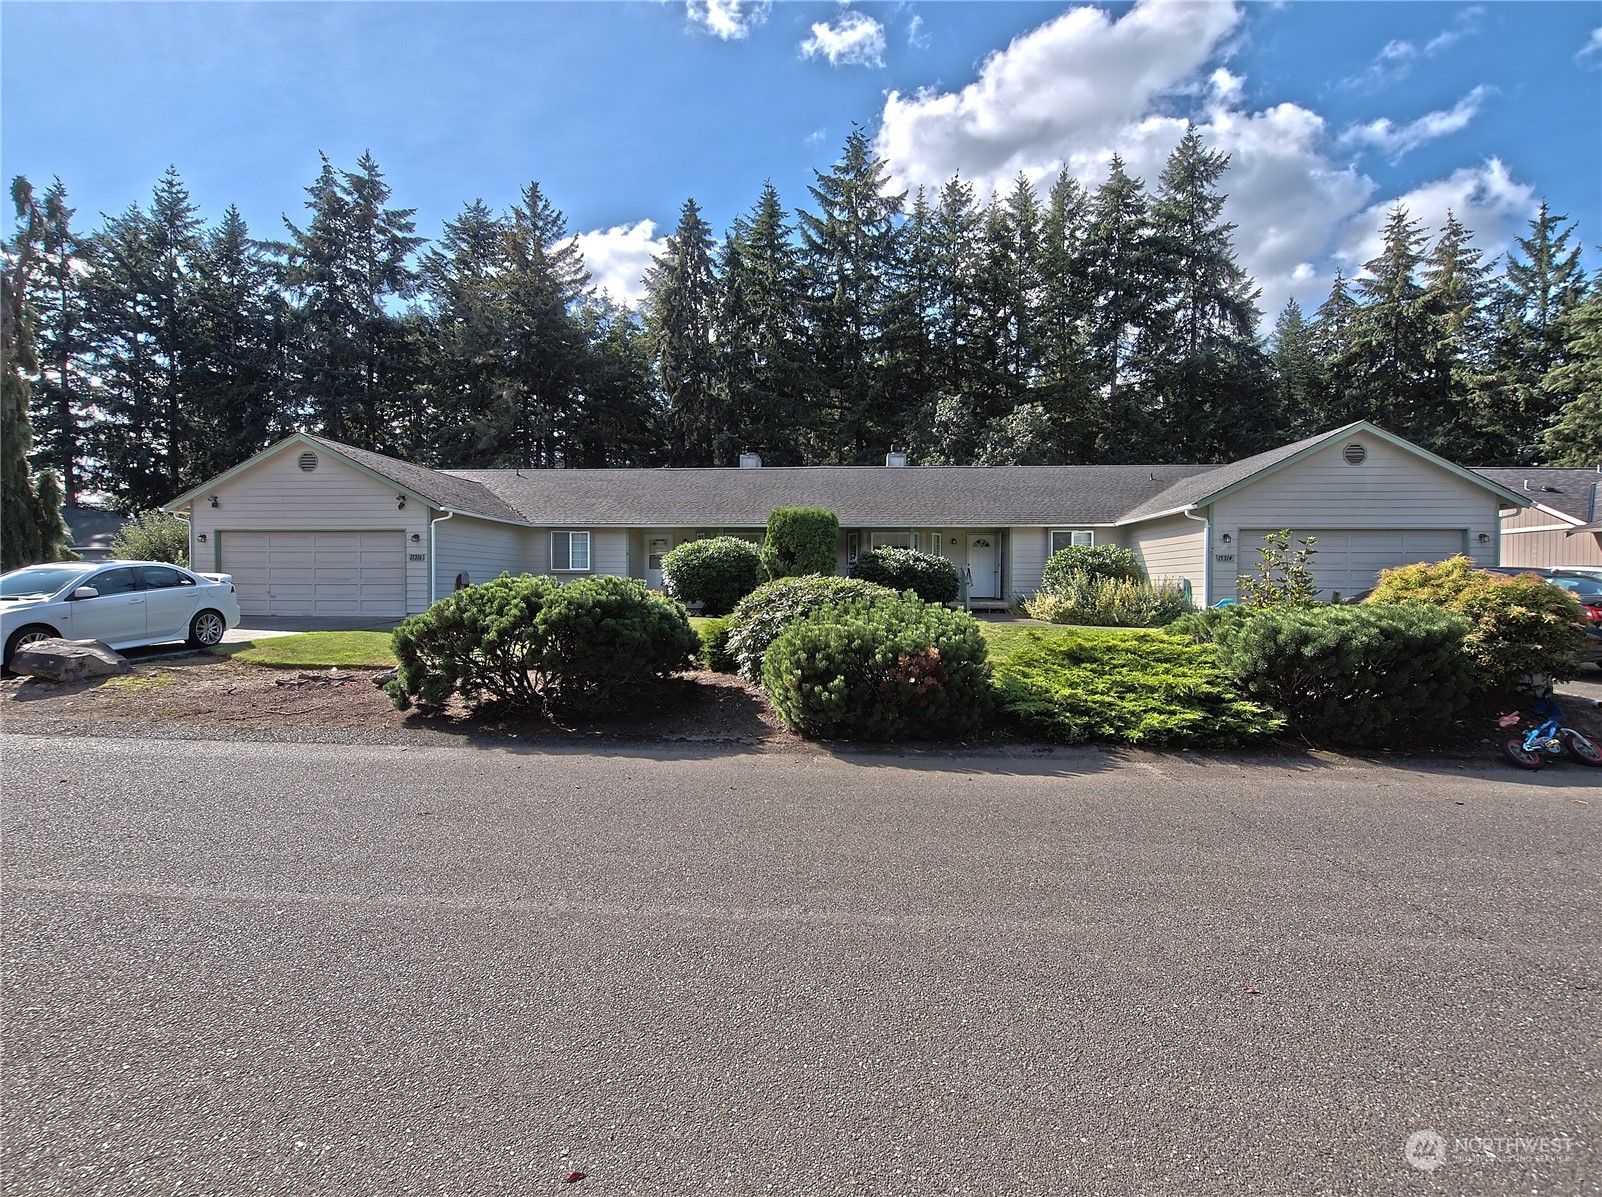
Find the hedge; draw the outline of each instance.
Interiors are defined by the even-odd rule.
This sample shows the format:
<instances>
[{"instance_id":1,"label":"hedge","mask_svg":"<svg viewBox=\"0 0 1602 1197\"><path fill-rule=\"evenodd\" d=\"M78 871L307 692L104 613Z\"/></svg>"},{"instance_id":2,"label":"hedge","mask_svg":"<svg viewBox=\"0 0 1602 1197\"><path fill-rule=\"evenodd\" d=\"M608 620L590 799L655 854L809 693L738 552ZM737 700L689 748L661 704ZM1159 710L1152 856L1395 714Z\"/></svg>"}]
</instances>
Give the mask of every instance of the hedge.
<instances>
[{"instance_id":1,"label":"hedge","mask_svg":"<svg viewBox=\"0 0 1602 1197\"><path fill-rule=\"evenodd\" d=\"M880 585L896 591L913 591L924 601L943 604L955 602L959 595L960 581L956 565L942 556L907 549L884 547L863 551L849 569L850 576Z\"/></svg>"}]
</instances>

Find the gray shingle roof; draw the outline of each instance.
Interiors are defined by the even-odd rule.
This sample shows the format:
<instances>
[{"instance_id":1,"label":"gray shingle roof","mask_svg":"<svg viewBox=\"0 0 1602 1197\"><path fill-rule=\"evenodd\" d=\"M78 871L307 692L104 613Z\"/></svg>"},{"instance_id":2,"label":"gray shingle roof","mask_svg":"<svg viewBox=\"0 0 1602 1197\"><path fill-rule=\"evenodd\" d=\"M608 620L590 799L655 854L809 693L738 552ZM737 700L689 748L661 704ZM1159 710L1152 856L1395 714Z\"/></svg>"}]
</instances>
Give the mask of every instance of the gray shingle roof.
<instances>
[{"instance_id":1,"label":"gray shingle roof","mask_svg":"<svg viewBox=\"0 0 1602 1197\"><path fill-rule=\"evenodd\" d=\"M1602 519L1602 498L1599 494L1599 487L1602 483L1602 473L1596 468L1476 467L1474 472L1534 502L1585 522Z\"/></svg>"},{"instance_id":2,"label":"gray shingle roof","mask_svg":"<svg viewBox=\"0 0 1602 1197\"><path fill-rule=\"evenodd\" d=\"M487 516L495 519L523 522L520 514L478 483L441 471L354 447L322 437L306 434L309 439L381 476L393 481L400 488L421 496L442 508Z\"/></svg>"},{"instance_id":3,"label":"gray shingle roof","mask_svg":"<svg viewBox=\"0 0 1602 1197\"><path fill-rule=\"evenodd\" d=\"M803 467L552 470L448 470L450 477L485 488L530 523L545 526L627 526L760 527L777 506L821 505L834 510L846 527L1108 525L1154 492L1211 467L1191 465L1096 465L1090 466L906 467Z\"/></svg>"},{"instance_id":4,"label":"gray shingle roof","mask_svg":"<svg viewBox=\"0 0 1602 1197\"><path fill-rule=\"evenodd\" d=\"M1129 508L1123 515L1123 521L1128 522L1160 513L1196 505L1205 499L1270 467L1285 461L1303 451L1338 436L1357 425L1349 425L1221 466L1198 467L1198 472Z\"/></svg>"}]
</instances>

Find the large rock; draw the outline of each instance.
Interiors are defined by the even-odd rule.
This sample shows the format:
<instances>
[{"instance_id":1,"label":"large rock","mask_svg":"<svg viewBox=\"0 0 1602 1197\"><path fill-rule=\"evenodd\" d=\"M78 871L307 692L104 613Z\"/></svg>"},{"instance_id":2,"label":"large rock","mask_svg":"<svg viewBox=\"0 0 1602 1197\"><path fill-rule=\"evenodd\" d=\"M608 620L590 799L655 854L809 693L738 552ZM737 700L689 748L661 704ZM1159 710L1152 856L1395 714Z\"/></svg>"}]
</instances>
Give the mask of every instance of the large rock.
<instances>
[{"instance_id":1,"label":"large rock","mask_svg":"<svg viewBox=\"0 0 1602 1197\"><path fill-rule=\"evenodd\" d=\"M44 639L19 649L11 656L10 669L15 673L56 682L71 682L98 677L126 674L133 668L126 659L103 643L95 640L72 641L61 639Z\"/></svg>"}]
</instances>

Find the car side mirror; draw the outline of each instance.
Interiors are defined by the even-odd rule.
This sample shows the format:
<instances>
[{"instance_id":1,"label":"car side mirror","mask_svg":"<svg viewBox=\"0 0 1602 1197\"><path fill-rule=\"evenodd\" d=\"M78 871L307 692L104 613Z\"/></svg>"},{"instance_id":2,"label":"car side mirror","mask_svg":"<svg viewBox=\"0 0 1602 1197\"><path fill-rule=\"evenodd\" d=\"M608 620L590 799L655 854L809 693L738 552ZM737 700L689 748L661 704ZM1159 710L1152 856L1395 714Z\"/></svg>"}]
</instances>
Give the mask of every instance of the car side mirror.
<instances>
[{"instance_id":1,"label":"car side mirror","mask_svg":"<svg viewBox=\"0 0 1602 1197\"><path fill-rule=\"evenodd\" d=\"M91 599L99 596L99 592L95 587L85 585L74 590L72 597L75 600Z\"/></svg>"}]
</instances>

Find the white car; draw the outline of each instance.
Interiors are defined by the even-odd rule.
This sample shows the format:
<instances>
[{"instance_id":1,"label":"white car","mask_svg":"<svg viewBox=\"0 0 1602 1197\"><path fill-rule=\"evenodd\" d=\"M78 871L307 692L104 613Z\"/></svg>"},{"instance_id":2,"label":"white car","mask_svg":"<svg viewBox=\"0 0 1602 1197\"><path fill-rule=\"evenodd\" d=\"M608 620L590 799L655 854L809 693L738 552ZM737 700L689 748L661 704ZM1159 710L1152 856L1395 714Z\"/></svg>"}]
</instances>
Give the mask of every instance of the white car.
<instances>
[{"instance_id":1,"label":"white car","mask_svg":"<svg viewBox=\"0 0 1602 1197\"><path fill-rule=\"evenodd\" d=\"M161 562L108 560L53 563L28 566L0 575L0 644L4 645L2 663L8 668L14 651L30 642L53 637L99 640L115 650L182 639L199 648L220 643L226 630L240 622L240 609L230 575L202 574Z\"/></svg>"}]
</instances>

